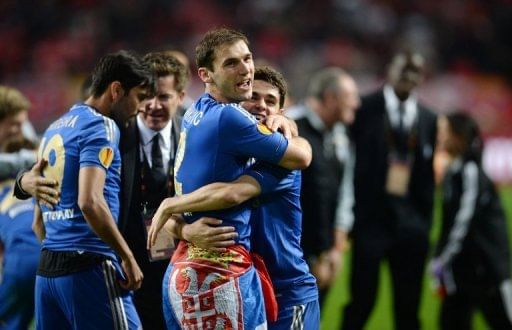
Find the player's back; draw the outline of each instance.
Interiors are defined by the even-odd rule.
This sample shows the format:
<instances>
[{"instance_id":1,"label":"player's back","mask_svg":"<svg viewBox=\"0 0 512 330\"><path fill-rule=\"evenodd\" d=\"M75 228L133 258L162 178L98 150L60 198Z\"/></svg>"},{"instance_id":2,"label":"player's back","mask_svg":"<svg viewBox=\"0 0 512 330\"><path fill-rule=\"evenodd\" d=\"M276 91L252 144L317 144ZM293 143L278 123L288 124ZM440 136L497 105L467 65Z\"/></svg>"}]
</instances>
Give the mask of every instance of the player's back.
<instances>
[{"instance_id":1,"label":"player's back","mask_svg":"<svg viewBox=\"0 0 512 330\"><path fill-rule=\"evenodd\" d=\"M303 257L303 252L300 244L302 228L302 213L300 203L301 171L291 171L259 162L255 164L249 173L259 172L259 175L272 179L262 181L262 193L255 202L255 207L252 211L251 217L252 237L251 243L253 251L261 255L264 259L275 289L279 305L288 306L315 300L318 296L315 278L310 272L307 264Z\"/></svg>"},{"instance_id":2,"label":"player's back","mask_svg":"<svg viewBox=\"0 0 512 330\"><path fill-rule=\"evenodd\" d=\"M48 166L44 169L43 176L57 180L60 196L59 203L52 209L41 206L42 214L47 236L43 242L43 247L56 251L66 251L77 250L93 252L112 256L112 250L95 234L87 223L78 205L79 183L79 172L81 167L93 166L105 168L106 178L104 192L105 199L113 216L117 220L119 210L120 164L120 157L118 148L119 138L119 131L113 120L109 119L85 104L77 104L49 126L44 135L40 146L39 155L48 161Z\"/></svg>"},{"instance_id":3,"label":"player's back","mask_svg":"<svg viewBox=\"0 0 512 330\"><path fill-rule=\"evenodd\" d=\"M33 270L26 275L34 275L39 257L40 244L31 228L34 208L34 203L33 199L22 201L15 198L12 194L12 188L2 199L0 203L0 240L4 247L4 271L21 272L19 275L22 276L21 270L26 271L29 269Z\"/></svg>"},{"instance_id":4,"label":"player's back","mask_svg":"<svg viewBox=\"0 0 512 330\"><path fill-rule=\"evenodd\" d=\"M256 119L237 104L222 104L217 102L209 94L204 94L186 113L183 120L181 136L175 164L175 183L177 194L188 193L212 182L228 182L234 180L243 173L250 157L261 158L276 163L280 160L286 149L287 142L281 134L273 133L258 126ZM186 221L192 221L205 215L222 219L224 225L234 225L238 233L238 242L249 248L250 229L249 223L250 209L245 203L237 207L222 211L186 214Z\"/></svg>"}]
</instances>

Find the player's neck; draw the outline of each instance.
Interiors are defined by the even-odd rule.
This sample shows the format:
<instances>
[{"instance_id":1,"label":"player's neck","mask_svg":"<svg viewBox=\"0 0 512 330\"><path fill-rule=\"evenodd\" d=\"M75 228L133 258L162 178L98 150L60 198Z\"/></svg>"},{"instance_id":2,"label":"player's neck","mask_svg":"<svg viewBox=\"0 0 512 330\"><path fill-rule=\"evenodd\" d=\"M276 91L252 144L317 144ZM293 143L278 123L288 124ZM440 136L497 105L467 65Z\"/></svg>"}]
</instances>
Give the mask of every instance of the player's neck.
<instances>
[{"instance_id":1,"label":"player's neck","mask_svg":"<svg viewBox=\"0 0 512 330\"><path fill-rule=\"evenodd\" d=\"M108 116L110 113L110 106L106 101L103 95L97 98L92 96L87 99L84 103L89 106L95 109L95 110L103 115Z\"/></svg>"}]
</instances>

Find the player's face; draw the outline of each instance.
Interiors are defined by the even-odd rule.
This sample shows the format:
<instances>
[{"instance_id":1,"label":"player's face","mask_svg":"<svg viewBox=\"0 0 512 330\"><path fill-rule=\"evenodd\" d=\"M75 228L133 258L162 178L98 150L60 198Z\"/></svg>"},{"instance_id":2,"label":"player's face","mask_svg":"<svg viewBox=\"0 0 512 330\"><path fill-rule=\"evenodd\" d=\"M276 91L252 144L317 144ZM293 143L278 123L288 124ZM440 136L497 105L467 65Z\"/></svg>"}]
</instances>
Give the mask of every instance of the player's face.
<instances>
[{"instance_id":1,"label":"player's face","mask_svg":"<svg viewBox=\"0 0 512 330\"><path fill-rule=\"evenodd\" d=\"M265 81L259 80L254 80L253 87L252 97L248 100L241 102L242 107L252 114L260 121L267 117L268 115L279 114L282 112L279 105L280 99L279 89L276 87Z\"/></svg>"},{"instance_id":2,"label":"player's face","mask_svg":"<svg viewBox=\"0 0 512 330\"><path fill-rule=\"evenodd\" d=\"M342 76L340 82L340 86L342 87L342 91L339 94L338 104L340 117L339 120L343 123L349 125L353 123L355 118L355 114L360 105L360 100L357 86L355 82L352 78L347 76Z\"/></svg>"},{"instance_id":3,"label":"player's face","mask_svg":"<svg viewBox=\"0 0 512 330\"><path fill-rule=\"evenodd\" d=\"M169 75L167 76L158 78L157 83L157 91L155 96L142 102L140 117L148 128L157 131L163 129L174 116L178 108L181 104L184 96L184 92L178 92L176 89L176 81L174 75Z\"/></svg>"},{"instance_id":4,"label":"player's face","mask_svg":"<svg viewBox=\"0 0 512 330\"><path fill-rule=\"evenodd\" d=\"M242 39L232 44L226 44L219 46L215 52L215 59L213 63L213 67L214 71L209 73L212 80L212 88L218 94L213 96L222 102L240 102L251 98L252 92L252 86L254 74L254 65L252 55L247 45Z\"/></svg>"},{"instance_id":5,"label":"player's face","mask_svg":"<svg viewBox=\"0 0 512 330\"><path fill-rule=\"evenodd\" d=\"M27 111L22 111L17 114L6 118L0 122L0 143L4 142L7 139L13 138L22 135L22 127L23 123L27 120Z\"/></svg>"},{"instance_id":6,"label":"player's face","mask_svg":"<svg viewBox=\"0 0 512 330\"><path fill-rule=\"evenodd\" d=\"M123 91L124 94L113 104L111 112L113 116L124 122L128 120L132 116L136 115L137 111L140 107L142 102L148 98L148 92L147 87L137 86L132 88L129 92Z\"/></svg>"}]
</instances>

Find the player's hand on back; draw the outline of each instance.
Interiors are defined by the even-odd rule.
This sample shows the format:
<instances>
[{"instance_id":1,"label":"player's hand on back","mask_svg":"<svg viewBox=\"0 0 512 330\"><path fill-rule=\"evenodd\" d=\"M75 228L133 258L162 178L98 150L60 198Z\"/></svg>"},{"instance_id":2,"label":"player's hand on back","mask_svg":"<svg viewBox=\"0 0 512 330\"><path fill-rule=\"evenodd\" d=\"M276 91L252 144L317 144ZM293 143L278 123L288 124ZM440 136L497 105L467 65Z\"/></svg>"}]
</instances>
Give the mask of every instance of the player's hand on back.
<instances>
[{"instance_id":1,"label":"player's hand on back","mask_svg":"<svg viewBox=\"0 0 512 330\"><path fill-rule=\"evenodd\" d=\"M238 235L233 226L221 226L222 220L207 217L203 217L190 224L187 224L183 227L182 232L183 238L187 241L193 243L196 247L207 249L218 252L225 252L226 248L235 244L235 239Z\"/></svg>"},{"instance_id":2,"label":"player's hand on back","mask_svg":"<svg viewBox=\"0 0 512 330\"><path fill-rule=\"evenodd\" d=\"M135 259L133 255L125 259L122 259L122 267L125 274L126 280L120 282L121 287L126 290L136 290L140 288L143 280L143 274Z\"/></svg>"},{"instance_id":3,"label":"player's hand on back","mask_svg":"<svg viewBox=\"0 0 512 330\"><path fill-rule=\"evenodd\" d=\"M37 201L52 209L58 202L59 198L59 193L56 188L57 184L56 180L46 178L42 176L42 172L48 163L45 159L39 159L37 163L30 170L22 175L20 184L22 189L27 193L35 197Z\"/></svg>"}]
</instances>

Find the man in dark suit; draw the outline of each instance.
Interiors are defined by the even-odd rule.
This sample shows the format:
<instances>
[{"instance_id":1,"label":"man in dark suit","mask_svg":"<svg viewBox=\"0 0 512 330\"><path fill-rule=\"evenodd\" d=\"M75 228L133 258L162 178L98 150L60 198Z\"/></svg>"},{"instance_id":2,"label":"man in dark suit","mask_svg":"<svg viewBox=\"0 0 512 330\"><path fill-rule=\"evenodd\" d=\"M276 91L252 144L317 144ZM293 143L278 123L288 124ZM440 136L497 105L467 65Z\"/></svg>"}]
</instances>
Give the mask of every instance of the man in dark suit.
<instances>
[{"instance_id":1,"label":"man in dark suit","mask_svg":"<svg viewBox=\"0 0 512 330\"><path fill-rule=\"evenodd\" d=\"M174 158L181 128L181 118L175 114L184 99L189 70L173 56L163 53L149 53L143 59L153 70L157 78L157 92L152 98L144 101L138 115L125 122L116 121L121 131L120 148L122 160L121 189L120 201L121 207L118 226L144 275L144 279L141 288L134 293L135 304L144 329L165 329L162 305L162 280L169 262L169 255L153 255L146 249L147 229L150 223L146 220L150 219L163 199L174 194L173 177ZM32 195L36 196L43 202L56 205L58 192L50 188L52 184L47 179L40 177L40 171L43 164L38 163L28 172L18 174L15 193L23 198Z\"/></svg>"},{"instance_id":2,"label":"man in dark suit","mask_svg":"<svg viewBox=\"0 0 512 330\"><path fill-rule=\"evenodd\" d=\"M355 115L355 110L359 107L360 101L357 87L352 77L338 67L328 67L320 70L313 75L309 83L308 96L304 104L293 109L290 115L298 119L296 121L300 134L312 145L313 157L311 164L307 169L303 170L301 196L301 206L303 210L303 225L301 245L304 251L305 258L317 280L320 295L319 299L321 306L329 288L336 278L341 265L341 253L344 247L336 240L335 231L335 217L340 197L340 184L342 180L345 163L349 160L349 140L345 133L345 126L353 122Z\"/></svg>"},{"instance_id":3,"label":"man in dark suit","mask_svg":"<svg viewBox=\"0 0 512 330\"><path fill-rule=\"evenodd\" d=\"M157 93L152 99L147 100L137 116L128 121L127 125L121 127L120 149L122 154L122 165L121 210L118 224L121 232L125 238L144 274L144 280L140 289L135 292L135 304L143 325L144 329L165 329L162 307L162 279L169 261L168 256L152 257L146 248L146 227L154 212L164 198L174 195L173 178L174 157L179 138L181 126L181 117L175 115L184 98L188 75L187 68L173 56L162 53L150 53L143 58L153 69L157 77Z\"/></svg>"},{"instance_id":4,"label":"man in dark suit","mask_svg":"<svg viewBox=\"0 0 512 330\"><path fill-rule=\"evenodd\" d=\"M436 136L436 115L419 103L414 90L423 79L424 61L422 56L413 52L403 52L395 55L389 68L387 84L380 90L363 98L361 107L357 114L352 133L356 157L354 170L355 218L351 234L353 241L351 284L351 300L344 311L343 329L363 329L373 307L379 282L380 263L386 258L389 262L393 288L395 329L419 329L418 309L420 300L424 269L429 246L428 238L431 225L434 185L433 158ZM348 231L353 225L347 222L337 226Z\"/></svg>"}]
</instances>

